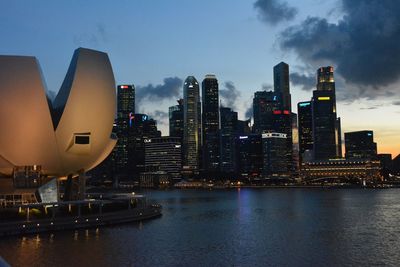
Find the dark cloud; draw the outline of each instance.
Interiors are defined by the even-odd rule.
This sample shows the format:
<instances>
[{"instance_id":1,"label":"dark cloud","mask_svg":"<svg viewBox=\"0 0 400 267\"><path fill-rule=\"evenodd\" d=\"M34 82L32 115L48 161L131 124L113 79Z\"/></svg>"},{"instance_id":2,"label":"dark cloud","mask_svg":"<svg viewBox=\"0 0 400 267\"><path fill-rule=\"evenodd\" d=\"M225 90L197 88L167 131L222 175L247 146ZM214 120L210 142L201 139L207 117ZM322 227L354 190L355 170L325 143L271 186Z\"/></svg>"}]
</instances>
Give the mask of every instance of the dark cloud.
<instances>
[{"instance_id":1,"label":"dark cloud","mask_svg":"<svg viewBox=\"0 0 400 267\"><path fill-rule=\"evenodd\" d=\"M383 1L371 0L358 0L346 1L342 0L341 4L344 15L342 19L336 23L330 23L326 19L317 17L309 17L299 25L289 27L280 34L279 41L281 49L294 51L305 64L315 67L327 64L336 66L336 73L342 77L347 85L352 85L351 89L356 90L359 96L373 98L378 95L386 95L381 92L400 78L400 3L396 0L387 0Z\"/></svg>"},{"instance_id":2,"label":"dark cloud","mask_svg":"<svg viewBox=\"0 0 400 267\"><path fill-rule=\"evenodd\" d=\"M233 108L231 107L235 107L236 102L240 96L240 92L239 92L231 81L228 81L224 83L224 88L219 90L219 92L220 98L222 102L222 106L228 107Z\"/></svg>"},{"instance_id":3,"label":"dark cloud","mask_svg":"<svg viewBox=\"0 0 400 267\"><path fill-rule=\"evenodd\" d=\"M175 99L180 98L183 89L182 88L183 81L177 77L168 77L163 80L163 84L153 85L154 84L149 84L145 86L136 86L136 95L137 103L140 105L141 102L148 101L152 103L157 102L161 102L167 99Z\"/></svg>"},{"instance_id":4,"label":"dark cloud","mask_svg":"<svg viewBox=\"0 0 400 267\"><path fill-rule=\"evenodd\" d=\"M302 74L295 72L294 72L290 74L290 82L295 86L300 86L303 90L308 91L315 89L316 81L316 80L315 76L310 76Z\"/></svg>"},{"instance_id":5,"label":"dark cloud","mask_svg":"<svg viewBox=\"0 0 400 267\"><path fill-rule=\"evenodd\" d=\"M253 116L253 108L252 103L249 108L246 110L245 114L245 118L248 119L252 118Z\"/></svg>"},{"instance_id":6,"label":"dark cloud","mask_svg":"<svg viewBox=\"0 0 400 267\"><path fill-rule=\"evenodd\" d=\"M279 0L258 0L254 3L254 7L258 10L260 19L268 24L275 25L281 22L291 20L295 17L297 13L297 9L288 5L287 2Z\"/></svg>"},{"instance_id":7,"label":"dark cloud","mask_svg":"<svg viewBox=\"0 0 400 267\"><path fill-rule=\"evenodd\" d=\"M395 101L391 104L400 106L400 101Z\"/></svg>"}]
</instances>

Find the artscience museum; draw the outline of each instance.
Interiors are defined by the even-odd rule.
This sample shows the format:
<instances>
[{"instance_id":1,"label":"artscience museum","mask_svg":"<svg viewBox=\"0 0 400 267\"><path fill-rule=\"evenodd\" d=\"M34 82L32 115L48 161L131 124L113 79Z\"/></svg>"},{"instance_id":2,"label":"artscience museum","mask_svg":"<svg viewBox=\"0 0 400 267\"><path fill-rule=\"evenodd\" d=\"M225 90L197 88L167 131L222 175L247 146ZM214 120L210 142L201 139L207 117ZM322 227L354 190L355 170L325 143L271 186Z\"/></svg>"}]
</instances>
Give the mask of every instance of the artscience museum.
<instances>
[{"instance_id":1,"label":"artscience museum","mask_svg":"<svg viewBox=\"0 0 400 267\"><path fill-rule=\"evenodd\" d=\"M0 205L40 202L54 202L60 200L59 187L60 181L64 181L65 187L63 194L64 200L83 199L84 195L85 173L100 163L109 155L117 141L112 132L116 105L115 82L111 65L106 53L83 48L79 48L75 51L66 75L56 98L52 101L46 94L46 89L39 64L35 57L25 56L0 56L0 189Z\"/></svg>"}]
</instances>

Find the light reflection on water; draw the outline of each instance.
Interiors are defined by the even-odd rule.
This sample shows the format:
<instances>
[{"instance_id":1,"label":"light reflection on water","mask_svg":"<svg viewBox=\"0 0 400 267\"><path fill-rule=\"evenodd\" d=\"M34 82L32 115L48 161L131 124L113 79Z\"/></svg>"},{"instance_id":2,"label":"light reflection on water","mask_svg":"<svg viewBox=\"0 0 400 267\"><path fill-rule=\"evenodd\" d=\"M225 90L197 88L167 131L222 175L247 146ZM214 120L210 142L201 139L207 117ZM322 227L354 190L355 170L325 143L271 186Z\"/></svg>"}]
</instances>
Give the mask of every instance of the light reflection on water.
<instances>
[{"instance_id":1,"label":"light reflection on water","mask_svg":"<svg viewBox=\"0 0 400 267\"><path fill-rule=\"evenodd\" d=\"M104 228L50 233L24 237L1 238L0 243L0 255L13 266L58 266L278 266L283 265L296 266L381 265L397 266L400 261L400 190L369 190L345 189L337 190L315 189L244 189L240 190L210 191L183 190L177 191L146 191L147 196L163 205L163 216L159 219Z\"/></svg>"}]
</instances>

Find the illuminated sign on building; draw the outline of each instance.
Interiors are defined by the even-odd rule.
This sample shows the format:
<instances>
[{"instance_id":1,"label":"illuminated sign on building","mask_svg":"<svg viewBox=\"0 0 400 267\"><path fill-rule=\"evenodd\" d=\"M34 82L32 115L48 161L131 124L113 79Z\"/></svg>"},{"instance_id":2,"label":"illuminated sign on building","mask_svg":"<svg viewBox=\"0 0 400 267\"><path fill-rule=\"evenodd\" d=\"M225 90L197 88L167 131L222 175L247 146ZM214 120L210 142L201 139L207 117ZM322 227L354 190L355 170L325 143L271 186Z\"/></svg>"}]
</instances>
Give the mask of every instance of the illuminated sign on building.
<instances>
[{"instance_id":1,"label":"illuminated sign on building","mask_svg":"<svg viewBox=\"0 0 400 267\"><path fill-rule=\"evenodd\" d=\"M124 89L128 89L130 87L127 85L121 85L120 88Z\"/></svg>"},{"instance_id":2,"label":"illuminated sign on building","mask_svg":"<svg viewBox=\"0 0 400 267\"><path fill-rule=\"evenodd\" d=\"M282 111L278 110L275 110L274 109L273 114L278 115L278 114L282 114Z\"/></svg>"},{"instance_id":3,"label":"illuminated sign on building","mask_svg":"<svg viewBox=\"0 0 400 267\"><path fill-rule=\"evenodd\" d=\"M330 97L318 97L318 100L323 101L331 100L330 99Z\"/></svg>"},{"instance_id":4,"label":"illuminated sign on building","mask_svg":"<svg viewBox=\"0 0 400 267\"><path fill-rule=\"evenodd\" d=\"M310 105L310 102L306 102L304 103L299 103L300 108L301 107L305 107Z\"/></svg>"},{"instance_id":5,"label":"illuminated sign on building","mask_svg":"<svg viewBox=\"0 0 400 267\"><path fill-rule=\"evenodd\" d=\"M239 136L239 139L248 139L248 136Z\"/></svg>"},{"instance_id":6,"label":"illuminated sign on building","mask_svg":"<svg viewBox=\"0 0 400 267\"><path fill-rule=\"evenodd\" d=\"M134 119L134 115L131 111L131 113L129 113L129 126L132 127L132 122Z\"/></svg>"}]
</instances>

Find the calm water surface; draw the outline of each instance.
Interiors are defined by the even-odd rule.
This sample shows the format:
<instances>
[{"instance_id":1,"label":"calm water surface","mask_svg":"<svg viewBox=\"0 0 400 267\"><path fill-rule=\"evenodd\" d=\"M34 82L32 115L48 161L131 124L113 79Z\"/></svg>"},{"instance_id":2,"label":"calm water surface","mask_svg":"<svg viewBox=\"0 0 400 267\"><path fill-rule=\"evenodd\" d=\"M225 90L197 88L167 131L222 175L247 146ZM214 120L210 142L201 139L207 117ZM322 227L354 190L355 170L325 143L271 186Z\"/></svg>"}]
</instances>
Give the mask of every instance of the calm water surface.
<instances>
[{"instance_id":1,"label":"calm water surface","mask_svg":"<svg viewBox=\"0 0 400 267\"><path fill-rule=\"evenodd\" d=\"M181 190L169 191L146 191L147 196L165 206L162 218L139 223L127 224L106 228L61 232L23 237L1 238L0 243L0 255L13 266L354 266L377 265L400 266L400 189L380 190L342 189L333 190L315 189L242 189L240 190L212 191Z\"/></svg>"}]
</instances>

